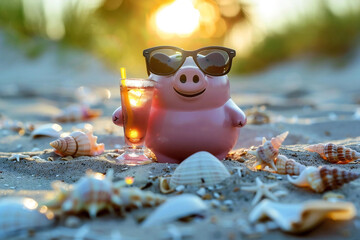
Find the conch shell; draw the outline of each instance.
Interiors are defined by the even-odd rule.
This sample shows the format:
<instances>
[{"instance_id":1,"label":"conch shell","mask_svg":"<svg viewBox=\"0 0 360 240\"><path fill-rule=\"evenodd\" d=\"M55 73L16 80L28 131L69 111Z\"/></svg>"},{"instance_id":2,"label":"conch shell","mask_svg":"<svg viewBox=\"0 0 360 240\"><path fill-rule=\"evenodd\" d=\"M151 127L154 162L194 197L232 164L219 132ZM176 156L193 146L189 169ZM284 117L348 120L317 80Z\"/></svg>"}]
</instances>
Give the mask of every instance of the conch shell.
<instances>
[{"instance_id":1,"label":"conch shell","mask_svg":"<svg viewBox=\"0 0 360 240\"><path fill-rule=\"evenodd\" d=\"M321 200L312 200L301 203L294 204L278 203L265 199L250 212L249 221L253 223L263 219L269 218L277 223L277 224L284 232L299 233L308 231L312 229L322 222L324 219L328 218L337 221L343 221L353 219L356 215L356 209L353 203L349 202L332 202Z\"/></svg>"},{"instance_id":2,"label":"conch shell","mask_svg":"<svg viewBox=\"0 0 360 240\"><path fill-rule=\"evenodd\" d=\"M55 121L62 122L68 122L85 121L94 118L99 117L102 113L102 111L100 110L91 109L87 106L82 104L77 104L75 105L71 105L66 108L62 110L62 112L57 115L53 118Z\"/></svg>"},{"instance_id":3,"label":"conch shell","mask_svg":"<svg viewBox=\"0 0 360 240\"><path fill-rule=\"evenodd\" d=\"M255 168L260 165L262 169L268 166L276 171L277 171L277 169L274 162L279 153L279 149L281 145L287 136L288 135L288 131L277 136L272 138L271 140L267 140L263 137L263 145L258 147L255 151L248 151L248 154L249 153L256 156L256 160L257 160L254 166L254 168Z\"/></svg>"},{"instance_id":4,"label":"conch shell","mask_svg":"<svg viewBox=\"0 0 360 240\"><path fill-rule=\"evenodd\" d=\"M278 155L278 156L275 161L275 165L277 169L276 173L281 174L296 175L300 175L300 173L307 167L299 163L292 159L288 159L286 156L282 155Z\"/></svg>"},{"instance_id":5,"label":"conch shell","mask_svg":"<svg viewBox=\"0 0 360 240\"><path fill-rule=\"evenodd\" d=\"M53 182L52 186L55 190L55 196L50 197L48 201L44 204L47 206L57 214L66 213L73 213L77 214L83 212L88 212L91 218L95 218L100 211L105 210L112 212L120 208L120 213L125 213L125 210L131 208L150 207L157 206L166 200L163 196L147 191L143 191L138 188L132 187L124 187L126 184L122 181L113 183L113 170L109 169L106 176L100 173L89 172L77 182L73 185L68 184L58 181Z\"/></svg>"},{"instance_id":6,"label":"conch shell","mask_svg":"<svg viewBox=\"0 0 360 240\"><path fill-rule=\"evenodd\" d=\"M208 152L200 151L190 156L186 159L177 167L172 176L170 180L170 187L174 188L179 185L205 186L215 185L221 182L231 175L222 162L213 155Z\"/></svg>"},{"instance_id":7,"label":"conch shell","mask_svg":"<svg viewBox=\"0 0 360 240\"><path fill-rule=\"evenodd\" d=\"M97 137L90 132L86 133L78 131L75 131L68 136L63 138L60 138L50 143L51 146L56 149L55 153L61 156L93 156L98 155L104 152L104 143L98 144L96 143Z\"/></svg>"},{"instance_id":8,"label":"conch shell","mask_svg":"<svg viewBox=\"0 0 360 240\"><path fill-rule=\"evenodd\" d=\"M340 188L344 184L359 178L360 174L347 171L336 168L330 168L325 166L317 168L311 166L303 170L299 176L295 180L288 175L288 180L293 184L300 187L309 187L316 192L320 193L329 190Z\"/></svg>"},{"instance_id":9,"label":"conch shell","mask_svg":"<svg viewBox=\"0 0 360 240\"><path fill-rule=\"evenodd\" d=\"M311 145L307 147L305 147L305 149L311 152L315 152L319 154L323 159L328 161L332 163L345 164L346 164L355 160L360 159L360 153L344 146L338 145L332 143L329 143L325 144L319 144Z\"/></svg>"}]
</instances>

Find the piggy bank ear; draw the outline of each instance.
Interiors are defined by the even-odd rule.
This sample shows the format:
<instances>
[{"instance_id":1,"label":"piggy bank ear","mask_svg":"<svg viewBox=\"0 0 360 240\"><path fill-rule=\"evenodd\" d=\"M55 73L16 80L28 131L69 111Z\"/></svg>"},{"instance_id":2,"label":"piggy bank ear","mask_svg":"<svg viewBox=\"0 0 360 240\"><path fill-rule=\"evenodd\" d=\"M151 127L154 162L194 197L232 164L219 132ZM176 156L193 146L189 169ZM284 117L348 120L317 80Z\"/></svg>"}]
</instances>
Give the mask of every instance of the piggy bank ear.
<instances>
[{"instance_id":1,"label":"piggy bank ear","mask_svg":"<svg viewBox=\"0 0 360 240\"><path fill-rule=\"evenodd\" d=\"M175 71L179 66L179 60L178 58L173 56L169 57L168 55L161 53L154 53L156 54L152 55L149 62L151 67L150 68L151 72L156 73L154 74L161 73L171 73Z\"/></svg>"},{"instance_id":2,"label":"piggy bank ear","mask_svg":"<svg viewBox=\"0 0 360 240\"><path fill-rule=\"evenodd\" d=\"M197 60L202 69L203 69L207 72L211 73L212 72L222 72L224 71L224 67L226 67L228 63L228 57L225 56L219 52L212 52L206 55L200 55L199 53Z\"/></svg>"}]
</instances>

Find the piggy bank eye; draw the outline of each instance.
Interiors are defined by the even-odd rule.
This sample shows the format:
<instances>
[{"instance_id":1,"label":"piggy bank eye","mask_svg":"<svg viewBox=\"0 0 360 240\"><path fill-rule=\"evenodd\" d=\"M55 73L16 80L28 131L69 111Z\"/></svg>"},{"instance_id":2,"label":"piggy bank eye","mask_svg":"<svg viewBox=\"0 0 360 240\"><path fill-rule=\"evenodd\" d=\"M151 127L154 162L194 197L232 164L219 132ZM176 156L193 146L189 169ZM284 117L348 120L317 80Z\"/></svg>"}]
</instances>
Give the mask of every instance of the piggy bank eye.
<instances>
[{"instance_id":1,"label":"piggy bank eye","mask_svg":"<svg viewBox=\"0 0 360 240\"><path fill-rule=\"evenodd\" d=\"M198 53L197 57L197 61L200 68L205 72L212 75L221 75L226 72L229 68L230 67L228 54L224 51L219 50L217 51L210 51L212 52L205 51Z\"/></svg>"},{"instance_id":2,"label":"piggy bank eye","mask_svg":"<svg viewBox=\"0 0 360 240\"><path fill-rule=\"evenodd\" d=\"M175 52L173 53L165 52L167 53L158 52L154 52L150 57L149 63L150 71L156 74L161 72L161 75L165 75L174 73L180 66L182 63L182 55Z\"/></svg>"}]
</instances>

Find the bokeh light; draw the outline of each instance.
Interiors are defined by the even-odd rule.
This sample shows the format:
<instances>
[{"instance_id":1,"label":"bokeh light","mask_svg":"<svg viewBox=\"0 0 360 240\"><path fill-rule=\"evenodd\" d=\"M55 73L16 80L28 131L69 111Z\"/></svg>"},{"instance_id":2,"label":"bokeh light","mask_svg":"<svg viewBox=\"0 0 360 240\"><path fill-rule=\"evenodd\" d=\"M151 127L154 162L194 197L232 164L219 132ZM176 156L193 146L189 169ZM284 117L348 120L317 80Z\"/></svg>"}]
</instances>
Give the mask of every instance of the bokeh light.
<instances>
[{"instance_id":1,"label":"bokeh light","mask_svg":"<svg viewBox=\"0 0 360 240\"><path fill-rule=\"evenodd\" d=\"M162 6L159 9L156 13L155 20L156 18L156 27L160 30L160 34L175 34L181 36L187 36L194 32L198 28L200 15L198 10L194 8L194 6L191 0L177 0L172 3L168 5Z\"/></svg>"},{"instance_id":2,"label":"bokeh light","mask_svg":"<svg viewBox=\"0 0 360 240\"><path fill-rule=\"evenodd\" d=\"M132 185L134 182L134 178L129 176L127 177L125 177L125 183L128 185Z\"/></svg>"}]
</instances>

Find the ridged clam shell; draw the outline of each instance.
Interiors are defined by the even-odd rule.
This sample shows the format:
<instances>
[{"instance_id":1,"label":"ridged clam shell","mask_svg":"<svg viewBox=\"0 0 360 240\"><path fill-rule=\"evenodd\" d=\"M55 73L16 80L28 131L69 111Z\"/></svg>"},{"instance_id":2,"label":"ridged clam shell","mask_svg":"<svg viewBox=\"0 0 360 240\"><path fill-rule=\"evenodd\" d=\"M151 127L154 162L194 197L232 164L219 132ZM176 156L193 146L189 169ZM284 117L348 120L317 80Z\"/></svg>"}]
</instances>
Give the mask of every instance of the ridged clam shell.
<instances>
[{"instance_id":1,"label":"ridged clam shell","mask_svg":"<svg viewBox=\"0 0 360 240\"><path fill-rule=\"evenodd\" d=\"M330 168L325 166L317 168L311 166L302 171L298 178L293 179L288 175L288 180L293 184L300 187L308 187L317 192L323 192L329 190L340 188L344 184L359 178L360 174L336 168Z\"/></svg>"},{"instance_id":2,"label":"ridged clam shell","mask_svg":"<svg viewBox=\"0 0 360 240\"><path fill-rule=\"evenodd\" d=\"M305 166L299 163L292 159L288 159L286 156L282 155L279 155L277 156L275 165L277 169L276 173L277 172L279 174L298 175L306 168Z\"/></svg>"},{"instance_id":3,"label":"ridged clam shell","mask_svg":"<svg viewBox=\"0 0 360 240\"><path fill-rule=\"evenodd\" d=\"M275 165L275 160L279 153L279 149L281 145L286 138L289 132L285 132L275 137L274 137L270 140L263 139L263 145L258 147L255 151L248 151L248 154L249 153L256 156L256 160L257 160L254 166L255 167L256 167L261 164L261 168L266 168L264 167L268 166L276 171L277 169Z\"/></svg>"},{"instance_id":4,"label":"ridged clam shell","mask_svg":"<svg viewBox=\"0 0 360 240\"><path fill-rule=\"evenodd\" d=\"M75 131L68 136L63 138L60 138L50 143L51 146L56 149L55 153L61 156L93 156L98 155L104 152L104 144L96 144L97 136L93 136L91 132L83 133L85 132Z\"/></svg>"},{"instance_id":5,"label":"ridged clam shell","mask_svg":"<svg viewBox=\"0 0 360 240\"><path fill-rule=\"evenodd\" d=\"M53 118L55 121L62 122L68 122L83 121L98 117L102 114L102 111L100 110L91 109L85 105L71 105L66 108L62 110L62 112L57 115Z\"/></svg>"},{"instance_id":6,"label":"ridged clam shell","mask_svg":"<svg viewBox=\"0 0 360 240\"><path fill-rule=\"evenodd\" d=\"M116 209L120 209L122 214L127 209L131 208L150 207L156 206L165 201L164 197L151 192L143 191L136 187L128 188L124 187L123 182L115 183L112 182L113 171L109 170L105 177L103 174L99 173L87 172L87 175L83 177L73 185L66 184L58 181L53 182L52 186L56 193L45 203L50 209L59 214L64 213L75 213L88 212L91 218L95 218L99 211L106 210L112 212Z\"/></svg>"},{"instance_id":7,"label":"ridged clam shell","mask_svg":"<svg viewBox=\"0 0 360 240\"><path fill-rule=\"evenodd\" d=\"M28 198L5 198L0 200L0 238L6 237L17 233L23 230L31 230L35 229L49 226L54 223L54 216L46 207L38 208L38 203L34 199Z\"/></svg>"},{"instance_id":8,"label":"ridged clam shell","mask_svg":"<svg viewBox=\"0 0 360 240\"><path fill-rule=\"evenodd\" d=\"M174 188L179 185L183 185L204 186L214 185L221 182L230 176L229 172L220 160L213 155L205 151L201 151L194 154L190 156L186 159L177 167L172 176L170 180L170 187Z\"/></svg>"},{"instance_id":9,"label":"ridged clam shell","mask_svg":"<svg viewBox=\"0 0 360 240\"><path fill-rule=\"evenodd\" d=\"M328 161L332 163L345 164L346 164L355 160L360 159L360 153L354 150L341 145L337 145L332 143L328 143L326 144L319 144L311 145L307 147L305 147L305 149L311 152L315 152L319 154L323 159Z\"/></svg>"},{"instance_id":10,"label":"ridged clam shell","mask_svg":"<svg viewBox=\"0 0 360 240\"><path fill-rule=\"evenodd\" d=\"M334 221L343 221L353 219L356 215L356 209L353 203L349 202L330 202L322 200L312 200L300 203L290 204L274 202L266 199L256 206L249 214L249 221L252 223L265 219L270 219L275 222L280 228L282 230L286 232L299 233L305 232L311 230L327 218L328 218Z\"/></svg>"},{"instance_id":11,"label":"ridged clam shell","mask_svg":"<svg viewBox=\"0 0 360 240\"><path fill-rule=\"evenodd\" d=\"M172 197L168 199L159 207L143 222L142 227L149 227L168 223L175 220L188 216L205 214L208 208L202 199L195 195L191 194L183 194L181 195Z\"/></svg>"}]
</instances>

